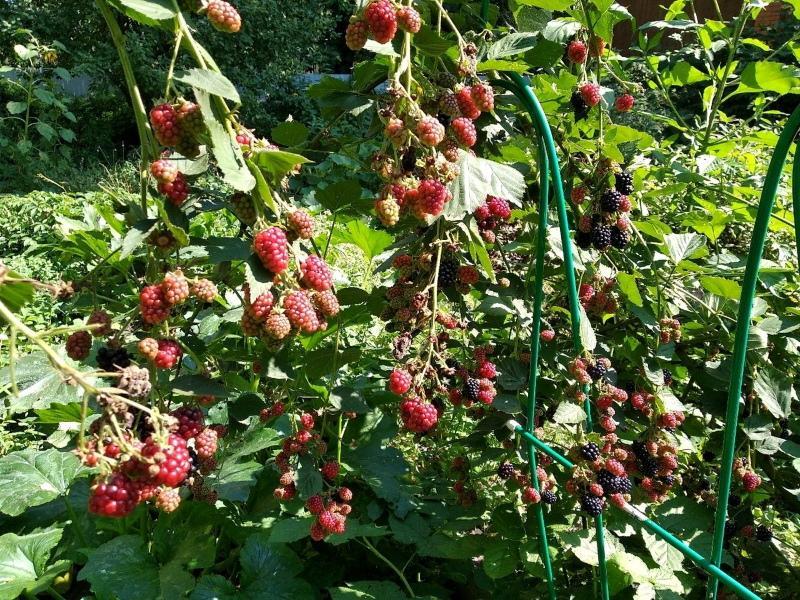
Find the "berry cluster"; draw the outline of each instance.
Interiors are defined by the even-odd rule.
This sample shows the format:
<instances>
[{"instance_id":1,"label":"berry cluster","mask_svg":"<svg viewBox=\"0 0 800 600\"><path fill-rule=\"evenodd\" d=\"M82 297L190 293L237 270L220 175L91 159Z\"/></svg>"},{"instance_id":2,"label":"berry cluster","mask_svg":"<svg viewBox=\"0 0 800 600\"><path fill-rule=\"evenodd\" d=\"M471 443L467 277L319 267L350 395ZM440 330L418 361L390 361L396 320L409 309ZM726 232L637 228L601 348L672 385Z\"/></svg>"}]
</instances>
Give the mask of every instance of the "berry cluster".
<instances>
[{"instance_id":1,"label":"berry cluster","mask_svg":"<svg viewBox=\"0 0 800 600\"><path fill-rule=\"evenodd\" d=\"M575 241L580 248L587 249L591 247L603 251L611 247L623 250L630 243L632 226L628 214L631 209L631 200L622 190L631 193L629 174L624 171L618 172L615 176L615 187L607 186L606 161L601 161L600 168L596 170L594 177L598 182L587 181L573 190L571 197L577 205L582 205L583 210L579 219Z\"/></svg>"},{"instance_id":2,"label":"berry cluster","mask_svg":"<svg viewBox=\"0 0 800 600\"><path fill-rule=\"evenodd\" d=\"M671 318L662 318L659 323L660 327L659 337L662 344L667 344L671 342L679 342L682 336L681 323L677 319Z\"/></svg>"},{"instance_id":3,"label":"berry cluster","mask_svg":"<svg viewBox=\"0 0 800 600\"><path fill-rule=\"evenodd\" d=\"M589 56L600 59L605 50L606 43L601 37L594 35L587 40L577 39L570 41L565 50L566 60L575 65L584 65ZM596 83L591 81L585 81L573 92L570 101L577 121L588 116L591 108L600 104L602 97L601 87ZM635 103L634 95L625 92L614 99L613 104L615 109L620 112L627 112L631 110ZM583 74L589 74L587 69Z\"/></svg>"},{"instance_id":4,"label":"berry cluster","mask_svg":"<svg viewBox=\"0 0 800 600\"><path fill-rule=\"evenodd\" d=\"M208 279L196 279L190 282L181 271L177 271L166 273L161 283L145 286L140 293L140 313L145 324L154 325L162 323L170 317L172 308L182 304L193 295L202 302L212 302L217 295L217 287Z\"/></svg>"},{"instance_id":5,"label":"berry cluster","mask_svg":"<svg viewBox=\"0 0 800 600\"><path fill-rule=\"evenodd\" d=\"M566 490L571 494L578 497L581 509L589 515L595 517L601 514L607 505L607 501L621 507L629 500L633 485L624 462L628 457L627 451L621 448L613 448L616 438L615 434L608 434L602 438L603 448L592 440L574 448L571 453L576 459L577 466L566 485Z\"/></svg>"},{"instance_id":6,"label":"berry cluster","mask_svg":"<svg viewBox=\"0 0 800 600\"><path fill-rule=\"evenodd\" d=\"M456 478L452 488L456 494L458 504L466 508L474 505L478 499L477 493L470 479L470 464L468 459L462 455L458 455L451 461L450 470L455 474Z\"/></svg>"},{"instance_id":7,"label":"berry cluster","mask_svg":"<svg viewBox=\"0 0 800 600\"><path fill-rule=\"evenodd\" d=\"M135 426L133 418L122 420L126 426L119 437L119 424L112 426L109 415L102 417L92 425L93 437L85 442L79 453L86 466L99 466L101 471L92 486L89 499L89 511L99 515L113 517L122 517L130 514L138 504L154 499L155 506L166 513L177 509L181 501L180 488L183 484L199 490L194 471L209 473L216 468L215 456L217 449L218 429L204 426L203 412L196 408L184 406L172 412L168 418L147 420L143 426ZM141 389L144 381L149 385L146 370L131 366L122 373L120 388L130 391L135 384Z\"/></svg>"},{"instance_id":8,"label":"berry cluster","mask_svg":"<svg viewBox=\"0 0 800 600\"><path fill-rule=\"evenodd\" d=\"M310 528L310 537L315 541L320 541L334 533L341 534L345 532L347 515L351 512L352 491L346 487L336 487L336 481L340 474L341 467L337 461L324 458L328 446L314 429L316 419L314 414L306 412L295 417L297 432L283 440L282 449L276 457L275 464L280 474L279 485L274 491L275 498L284 502L294 499L297 494L296 479L298 462L301 456L312 457L319 468L325 490L310 496L305 503L306 509L317 518ZM270 409L265 409L268 415L283 413L283 405L276 411L277 404Z\"/></svg>"},{"instance_id":9,"label":"berry cluster","mask_svg":"<svg viewBox=\"0 0 800 600\"><path fill-rule=\"evenodd\" d=\"M280 345L294 333L313 333L327 328L327 319L336 316L341 310L333 288L333 273L324 260L316 255L310 255L303 260L297 260L296 274L292 278L288 272L291 262L292 248L289 240L308 239L313 235L313 219L304 210L294 210L287 218L287 227L271 226L257 232L254 237L253 248L261 263L272 274L272 281L255 296L247 285L244 289L244 309L241 321L242 331L249 336L261 337L272 346Z\"/></svg>"},{"instance_id":10,"label":"berry cluster","mask_svg":"<svg viewBox=\"0 0 800 600\"><path fill-rule=\"evenodd\" d=\"M579 299L582 305L588 314L594 314L600 316L607 314L613 314L617 311L619 304L615 290L616 286L616 280L612 278L605 278L596 273L592 279L591 283L584 283L579 286Z\"/></svg>"},{"instance_id":11,"label":"berry cluster","mask_svg":"<svg viewBox=\"0 0 800 600\"><path fill-rule=\"evenodd\" d=\"M496 240L495 228L501 223L506 222L510 219L511 211L509 203L504 199L494 196L488 196L485 202L476 209L474 213L481 235L486 243L494 243Z\"/></svg>"},{"instance_id":12,"label":"berry cluster","mask_svg":"<svg viewBox=\"0 0 800 600\"><path fill-rule=\"evenodd\" d=\"M756 472L749 467L749 462L745 459L737 458L734 462L734 476L741 482L744 492L749 493L753 492L761 486L761 478Z\"/></svg>"},{"instance_id":13,"label":"berry cluster","mask_svg":"<svg viewBox=\"0 0 800 600\"><path fill-rule=\"evenodd\" d=\"M371 0L360 13L352 16L348 25L345 36L347 47L354 51L362 49L370 38L381 44L390 43L394 38L398 29L413 34L419 32L422 22L419 13L413 8L409 6L396 7L391 0Z\"/></svg>"},{"instance_id":14,"label":"berry cluster","mask_svg":"<svg viewBox=\"0 0 800 600\"><path fill-rule=\"evenodd\" d=\"M157 141L163 146L173 149L183 156L191 159L199 157L200 151L200 145L206 142L207 131L199 105L193 102L180 98L173 103L165 102L157 105L151 109L149 115L150 123ZM183 175L179 173L177 168L167 160L163 159L154 162L151 166L151 173L160 185L171 184L183 179Z\"/></svg>"},{"instance_id":15,"label":"berry cluster","mask_svg":"<svg viewBox=\"0 0 800 600\"><path fill-rule=\"evenodd\" d=\"M161 339L157 340L153 338L148 337L139 341L138 346L139 353L154 364L157 368L164 369L172 369L179 363L183 355L183 351L179 343L172 339Z\"/></svg>"},{"instance_id":16,"label":"berry cluster","mask_svg":"<svg viewBox=\"0 0 800 600\"><path fill-rule=\"evenodd\" d=\"M489 346L483 346L473 350L474 366L470 369L465 365L457 365L456 370L456 378L463 385L452 387L449 392L449 398L454 406L464 406L468 408L475 402L487 405L492 404L497 393L493 381L498 375L495 364L488 359L488 355L493 352L493 348Z\"/></svg>"}]
</instances>

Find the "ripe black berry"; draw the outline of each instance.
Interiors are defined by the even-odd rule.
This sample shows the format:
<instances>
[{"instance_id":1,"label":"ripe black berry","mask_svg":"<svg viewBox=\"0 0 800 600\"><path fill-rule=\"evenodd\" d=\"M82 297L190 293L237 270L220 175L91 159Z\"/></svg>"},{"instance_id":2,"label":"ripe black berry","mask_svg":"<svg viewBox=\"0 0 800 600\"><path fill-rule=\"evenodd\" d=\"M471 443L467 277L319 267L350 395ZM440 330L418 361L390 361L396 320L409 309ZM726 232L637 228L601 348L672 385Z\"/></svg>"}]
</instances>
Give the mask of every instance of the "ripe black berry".
<instances>
[{"instance_id":1,"label":"ripe black berry","mask_svg":"<svg viewBox=\"0 0 800 600\"><path fill-rule=\"evenodd\" d=\"M660 479L664 484L668 486L672 486L674 484L675 480L674 476L672 475L666 475L660 478Z\"/></svg>"},{"instance_id":2,"label":"ripe black berry","mask_svg":"<svg viewBox=\"0 0 800 600\"><path fill-rule=\"evenodd\" d=\"M115 349L105 346L98 349L96 360L99 367L104 371L111 372L130 366L131 362L129 354L125 348L119 348Z\"/></svg>"},{"instance_id":3,"label":"ripe black berry","mask_svg":"<svg viewBox=\"0 0 800 600\"><path fill-rule=\"evenodd\" d=\"M596 460L600 455L600 450L597 444L590 442L580 447L580 453L583 458L587 460L592 461Z\"/></svg>"},{"instance_id":4,"label":"ripe black berry","mask_svg":"<svg viewBox=\"0 0 800 600\"><path fill-rule=\"evenodd\" d=\"M597 225L592 232L592 242L595 248L599 250L604 250L611 245L612 237L612 227L605 225Z\"/></svg>"},{"instance_id":5,"label":"ripe black berry","mask_svg":"<svg viewBox=\"0 0 800 600\"><path fill-rule=\"evenodd\" d=\"M667 386L671 386L673 379L672 373L669 370L665 369L663 370L663 374L664 384Z\"/></svg>"},{"instance_id":6,"label":"ripe black berry","mask_svg":"<svg viewBox=\"0 0 800 600\"><path fill-rule=\"evenodd\" d=\"M631 446L632 450L637 457L640 458L648 454L646 446L644 442L640 440L635 440Z\"/></svg>"},{"instance_id":7,"label":"ripe black berry","mask_svg":"<svg viewBox=\"0 0 800 600\"><path fill-rule=\"evenodd\" d=\"M541 501L547 504L554 504L557 502L558 498L556 494L550 490L545 490L540 493Z\"/></svg>"},{"instance_id":8,"label":"ripe black berry","mask_svg":"<svg viewBox=\"0 0 800 600\"><path fill-rule=\"evenodd\" d=\"M620 493L627 494L631 492L633 486L632 482L629 477L625 476L621 477L616 477L611 487L614 489L609 493Z\"/></svg>"},{"instance_id":9,"label":"ripe black berry","mask_svg":"<svg viewBox=\"0 0 800 600\"><path fill-rule=\"evenodd\" d=\"M772 540L773 534L771 530L764 525L759 525L756 529L755 535L757 540L763 542L768 542Z\"/></svg>"},{"instance_id":10,"label":"ripe black berry","mask_svg":"<svg viewBox=\"0 0 800 600\"><path fill-rule=\"evenodd\" d=\"M606 366L601 362L599 361L589 366L586 370L589 375L594 382L602 378L606 374L607 370Z\"/></svg>"},{"instance_id":11,"label":"ripe black berry","mask_svg":"<svg viewBox=\"0 0 800 600\"><path fill-rule=\"evenodd\" d=\"M615 184L616 190L623 195L627 195L631 194L634 190L633 185L633 176L629 173L625 171L615 174Z\"/></svg>"},{"instance_id":12,"label":"ripe black berry","mask_svg":"<svg viewBox=\"0 0 800 600\"><path fill-rule=\"evenodd\" d=\"M607 189L602 193L600 201L602 210L609 213L616 212L619 207L622 194L618 191L614 189Z\"/></svg>"},{"instance_id":13,"label":"ripe black berry","mask_svg":"<svg viewBox=\"0 0 800 600\"><path fill-rule=\"evenodd\" d=\"M611 245L615 248L619 249L623 249L629 245L630 241L630 234L626 231L621 230L615 227L611 228Z\"/></svg>"},{"instance_id":14,"label":"ripe black berry","mask_svg":"<svg viewBox=\"0 0 800 600\"><path fill-rule=\"evenodd\" d=\"M731 494L729 498L729 506L732 507L738 507L741 503L741 496L735 494Z\"/></svg>"},{"instance_id":15,"label":"ripe black berry","mask_svg":"<svg viewBox=\"0 0 800 600\"><path fill-rule=\"evenodd\" d=\"M611 472L605 469L601 469L597 474L596 479L597 483L601 485L603 489L606 494L613 493L615 492L612 489L614 482L616 478Z\"/></svg>"},{"instance_id":16,"label":"ripe black berry","mask_svg":"<svg viewBox=\"0 0 800 600\"><path fill-rule=\"evenodd\" d=\"M454 285L458 279L458 262L452 258L449 257L442 259L439 269L438 280L439 287L448 287Z\"/></svg>"},{"instance_id":17,"label":"ripe black berry","mask_svg":"<svg viewBox=\"0 0 800 600\"><path fill-rule=\"evenodd\" d=\"M730 520L726 520L724 528L724 537L727 539L733 537L737 530L736 522Z\"/></svg>"},{"instance_id":18,"label":"ripe black berry","mask_svg":"<svg viewBox=\"0 0 800 600\"><path fill-rule=\"evenodd\" d=\"M638 458L638 466L639 470L644 476L651 477L655 476L658 470L658 462L656 458L648 454Z\"/></svg>"},{"instance_id":19,"label":"ripe black berry","mask_svg":"<svg viewBox=\"0 0 800 600\"><path fill-rule=\"evenodd\" d=\"M478 400L480 389L480 383L478 379L473 378L469 378L465 385L465 389L464 393L467 398L474 401Z\"/></svg>"},{"instance_id":20,"label":"ripe black berry","mask_svg":"<svg viewBox=\"0 0 800 600\"><path fill-rule=\"evenodd\" d=\"M581 499L581 507L588 515L595 517L601 514L603 510L604 504L603 498L597 497L590 494L584 494Z\"/></svg>"},{"instance_id":21,"label":"ripe black berry","mask_svg":"<svg viewBox=\"0 0 800 600\"><path fill-rule=\"evenodd\" d=\"M580 92L576 90L572 95L570 99L570 102L574 112L576 120L582 120L588 115L590 108L583 98Z\"/></svg>"},{"instance_id":22,"label":"ripe black berry","mask_svg":"<svg viewBox=\"0 0 800 600\"><path fill-rule=\"evenodd\" d=\"M499 465L497 472L498 476L502 479L507 480L512 476L514 472L514 468L512 464L507 462L504 462Z\"/></svg>"},{"instance_id":23,"label":"ripe black berry","mask_svg":"<svg viewBox=\"0 0 800 600\"><path fill-rule=\"evenodd\" d=\"M592 233L590 232L576 231L575 242L579 248L586 250L590 248L592 244Z\"/></svg>"}]
</instances>

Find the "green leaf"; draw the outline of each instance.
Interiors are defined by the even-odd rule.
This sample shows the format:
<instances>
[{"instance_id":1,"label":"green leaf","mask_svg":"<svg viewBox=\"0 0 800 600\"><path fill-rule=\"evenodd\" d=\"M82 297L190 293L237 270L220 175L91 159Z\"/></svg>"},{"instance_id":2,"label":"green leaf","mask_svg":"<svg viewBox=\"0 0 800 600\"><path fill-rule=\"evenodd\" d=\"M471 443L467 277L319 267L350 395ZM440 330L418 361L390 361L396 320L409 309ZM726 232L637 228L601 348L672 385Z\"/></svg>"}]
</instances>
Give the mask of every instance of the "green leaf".
<instances>
[{"instance_id":1,"label":"green leaf","mask_svg":"<svg viewBox=\"0 0 800 600\"><path fill-rule=\"evenodd\" d=\"M157 565L145 547L144 542L139 535L124 535L115 538L92 551L85 566L78 575L80 581L89 581L93 592L101 597L114 598L121 600L140 600L144 598L156 598L160 596L160 581Z\"/></svg>"},{"instance_id":2,"label":"green leaf","mask_svg":"<svg viewBox=\"0 0 800 600\"><path fill-rule=\"evenodd\" d=\"M597 340L590 321L586 312L583 306L579 306L580 316L580 337L582 348L588 351L593 351L597 344Z\"/></svg>"},{"instance_id":3,"label":"green leaf","mask_svg":"<svg viewBox=\"0 0 800 600\"><path fill-rule=\"evenodd\" d=\"M583 408L579 405L573 402L561 402L558 406L555 413L552 418L553 422L560 424L574 424L583 423L586 418L586 414Z\"/></svg>"},{"instance_id":4,"label":"green leaf","mask_svg":"<svg viewBox=\"0 0 800 600\"><path fill-rule=\"evenodd\" d=\"M177 378L171 383L173 392L183 394L200 396L205 395L215 396L217 398L224 398L227 394L227 389L225 385L200 375L186 375Z\"/></svg>"},{"instance_id":5,"label":"green leaf","mask_svg":"<svg viewBox=\"0 0 800 600\"><path fill-rule=\"evenodd\" d=\"M427 25L423 25L418 33L414 35L413 41L414 47L424 54L431 56L440 56L456 46L456 42L442 37L441 35Z\"/></svg>"},{"instance_id":6,"label":"green leaf","mask_svg":"<svg viewBox=\"0 0 800 600\"><path fill-rule=\"evenodd\" d=\"M26 102L18 101L9 101L6 105L8 112L13 115L21 114L27 110L28 105Z\"/></svg>"},{"instance_id":7,"label":"green leaf","mask_svg":"<svg viewBox=\"0 0 800 600\"><path fill-rule=\"evenodd\" d=\"M139 249L142 249L143 243L150 233L156 229L158 223L158 219L146 219L138 222L131 226L128 230L121 244L121 249L119 255L119 260L129 256Z\"/></svg>"},{"instance_id":8,"label":"green leaf","mask_svg":"<svg viewBox=\"0 0 800 600\"><path fill-rule=\"evenodd\" d=\"M210 95L201 89L195 88L194 93L202 112L211 142L211 149L226 182L239 191L249 192L255 185L255 180L244 160L240 147L230 135L218 118L213 109ZM260 151L256 156L264 154Z\"/></svg>"},{"instance_id":9,"label":"green leaf","mask_svg":"<svg viewBox=\"0 0 800 600\"><path fill-rule=\"evenodd\" d=\"M325 208L332 212L336 212L346 207L354 205L360 200L362 193L362 188L358 180L354 179L348 179L333 183L322 189L317 190L314 195L317 201Z\"/></svg>"},{"instance_id":10,"label":"green leaf","mask_svg":"<svg viewBox=\"0 0 800 600\"><path fill-rule=\"evenodd\" d=\"M217 472L206 480L218 492L220 499L241 502L247 500L251 488L255 482L255 474L262 469L263 465L253 461L238 462L230 461L225 461Z\"/></svg>"},{"instance_id":11,"label":"green leaf","mask_svg":"<svg viewBox=\"0 0 800 600\"><path fill-rule=\"evenodd\" d=\"M517 545L501 540L493 540L488 544L484 553L483 568L486 575L493 579L500 579L513 573L519 561L519 553Z\"/></svg>"},{"instance_id":12,"label":"green leaf","mask_svg":"<svg viewBox=\"0 0 800 600\"><path fill-rule=\"evenodd\" d=\"M271 135L274 142L286 146L296 146L301 144L307 140L309 133L308 127L296 121L284 121L271 130Z\"/></svg>"},{"instance_id":13,"label":"green leaf","mask_svg":"<svg viewBox=\"0 0 800 600\"><path fill-rule=\"evenodd\" d=\"M349 584L345 587L328 588L332 600L405 600L407 597L397 585L389 581L357 581Z\"/></svg>"},{"instance_id":14,"label":"green leaf","mask_svg":"<svg viewBox=\"0 0 800 600\"><path fill-rule=\"evenodd\" d=\"M165 20L174 18L176 14L169 0L118 0L121 5L137 14L156 21ZM131 15L128 10L126 14ZM149 25L149 22L144 23Z\"/></svg>"},{"instance_id":15,"label":"green leaf","mask_svg":"<svg viewBox=\"0 0 800 600\"><path fill-rule=\"evenodd\" d=\"M300 457L297 470L297 491L300 498L304 500L321 492L323 488L323 479L319 469L316 465L314 459L310 456L306 455Z\"/></svg>"},{"instance_id":16,"label":"green leaf","mask_svg":"<svg viewBox=\"0 0 800 600\"><path fill-rule=\"evenodd\" d=\"M33 597L38 586L46 588L59 573L69 568L69 561L60 561L48 570L47 566L51 553L62 537L63 529L49 529L44 531L21 536L11 533L0 536L0 600L13 600L28 591Z\"/></svg>"},{"instance_id":17,"label":"green leaf","mask_svg":"<svg viewBox=\"0 0 800 600\"><path fill-rule=\"evenodd\" d=\"M549 22L542 31L544 38L552 42L555 42L563 45L569 40L573 38L580 30L582 25L578 20L571 18L560 18Z\"/></svg>"},{"instance_id":18,"label":"green leaf","mask_svg":"<svg viewBox=\"0 0 800 600\"><path fill-rule=\"evenodd\" d=\"M312 161L298 154L280 150L260 150L251 157L251 160L267 173L272 176L274 182L278 182L285 176L294 170L295 167Z\"/></svg>"},{"instance_id":19,"label":"green leaf","mask_svg":"<svg viewBox=\"0 0 800 600\"><path fill-rule=\"evenodd\" d=\"M525 73L528 69L528 65L526 62L518 61L511 61L499 59L481 61L476 68L477 72L484 73L484 72L493 71Z\"/></svg>"},{"instance_id":20,"label":"green leaf","mask_svg":"<svg viewBox=\"0 0 800 600\"><path fill-rule=\"evenodd\" d=\"M618 272L616 277L620 291L634 306L643 307L643 300L636 283L636 278L630 274Z\"/></svg>"},{"instance_id":21,"label":"green leaf","mask_svg":"<svg viewBox=\"0 0 800 600\"><path fill-rule=\"evenodd\" d=\"M572 0L515 0L517 5L531 6L548 10L557 10L564 11L569 9L573 4Z\"/></svg>"},{"instance_id":22,"label":"green leaf","mask_svg":"<svg viewBox=\"0 0 800 600\"><path fill-rule=\"evenodd\" d=\"M210 575L206 574L201 577L190 596L190 600L241 600L242 597L233 584L223 577L219 575Z\"/></svg>"},{"instance_id":23,"label":"green leaf","mask_svg":"<svg viewBox=\"0 0 800 600\"><path fill-rule=\"evenodd\" d=\"M38 422L44 424L79 423L82 417L82 404L75 402L67 404L52 403L49 408L36 410L37 417Z\"/></svg>"},{"instance_id":24,"label":"green leaf","mask_svg":"<svg viewBox=\"0 0 800 600\"><path fill-rule=\"evenodd\" d=\"M198 90L202 90L207 93L228 99L238 104L240 103L240 97L234 85L225 76L218 72L205 69L194 68L185 71L181 71L175 74L174 79Z\"/></svg>"},{"instance_id":25,"label":"green leaf","mask_svg":"<svg viewBox=\"0 0 800 600\"><path fill-rule=\"evenodd\" d=\"M505 36L490 46L486 56L490 59L495 59L502 58L525 52L535 47L537 44L538 35L534 33L512 33Z\"/></svg>"},{"instance_id":26,"label":"green leaf","mask_svg":"<svg viewBox=\"0 0 800 600\"><path fill-rule=\"evenodd\" d=\"M492 512L491 519L491 526L501 537L511 540L522 540L525 534L525 530L523 524L522 519L515 505L508 503L497 506Z\"/></svg>"},{"instance_id":27,"label":"green leaf","mask_svg":"<svg viewBox=\"0 0 800 600\"><path fill-rule=\"evenodd\" d=\"M294 517L281 520L274 524L270 530L269 543L291 543L308 537L310 527L315 519L311 517Z\"/></svg>"},{"instance_id":28,"label":"green leaf","mask_svg":"<svg viewBox=\"0 0 800 600\"><path fill-rule=\"evenodd\" d=\"M344 228L337 228L332 237L333 243L350 243L356 245L364 254L366 259L371 262L374 258L388 248L394 240L393 236L385 231L372 229L367 226L362 220L350 220Z\"/></svg>"},{"instance_id":29,"label":"green leaf","mask_svg":"<svg viewBox=\"0 0 800 600\"><path fill-rule=\"evenodd\" d=\"M674 264L678 264L685 259L689 258L698 250L704 246L704 240L702 236L694 233L686 234L669 234L664 236L664 243L668 254Z\"/></svg>"},{"instance_id":30,"label":"green leaf","mask_svg":"<svg viewBox=\"0 0 800 600\"><path fill-rule=\"evenodd\" d=\"M794 66L772 61L755 61L748 63L741 75L739 87L735 90L734 94L763 92L768 91L783 95L797 92L800 88L800 70Z\"/></svg>"},{"instance_id":31,"label":"green leaf","mask_svg":"<svg viewBox=\"0 0 800 600\"><path fill-rule=\"evenodd\" d=\"M661 76L666 87L687 85L709 80L709 76L687 62L680 62Z\"/></svg>"},{"instance_id":32,"label":"green leaf","mask_svg":"<svg viewBox=\"0 0 800 600\"><path fill-rule=\"evenodd\" d=\"M511 166L480 158L469 153L463 152L458 162L459 174L450 184L449 189L453 198L446 206L444 214L446 219L453 221L459 221L465 216L474 212L479 206L485 202L487 195L495 195L506 199L513 204L519 204L526 190L524 176Z\"/></svg>"},{"instance_id":33,"label":"green leaf","mask_svg":"<svg viewBox=\"0 0 800 600\"><path fill-rule=\"evenodd\" d=\"M48 141L52 141L57 135L57 131L53 127L46 123L40 121L35 124L35 128L39 133L43 137Z\"/></svg>"},{"instance_id":34,"label":"green leaf","mask_svg":"<svg viewBox=\"0 0 800 600\"><path fill-rule=\"evenodd\" d=\"M32 284L25 282L14 282L6 281L0 285L0 300L13 312L17 312L23 306L32 300L35 290ZM7 271L6 276L10 278L22 278L22 276L13 271Z\"/></svg>"},{"instance_id":35,"label":"green leaf","mask_svg":"<svg viewBox=\"0 0 800 600\"><path fill-rule=\"evenodd\" d=\"M791 413L791 405L794 393L791 379L773 367L768 365L758 370L754 383L754 390L762 404L775 418L787 418Z\"/></svg>"},{"instance_id":36,"label":"green leaf","mask_svg":"<svg viewBox=\"0 0 800 600\"><path fill-rule=\"evenodd\" d=\"M733 281L721 277L711 276L703 276L699 280L703 288L710 293L721 297L734 300L738 300L741 294L741 288L739 284Z\"/></svg>"},{"instance_id":37,"label":"green leaf","mask_svg":"<svg viewBox=\"0 0 800 600\"><path fill-rule=\"evenodd\" d=\"M67 491L71 482L84 470L78 458L70 452L63 452L53 449L42 451L30 449L11 453L0 458L0 512L13 516L19 515L29 507L41 505L58 497Z\"/></svg>"},{"instance_id":38,"label":"green leaf","mask_svg":"<svg viewBox=\"0 0 800 600\"><path fill-rule=\"evenodd\" d=\"M393 539L402 544L419 544L431 535L431 529L427 521L418 512L412 512L403 520L397 519L394 515L390 515L389 520L390 527L393 535Z\"/></svg>"},{"instance_id":39,"label":"green leaf","mask_svg":"<svg viewBox=\"0 0 800 600\"><path fill-rule=\"evenodd\" d=\"M303 565L299 558L289 547L282 544L270 543L268 532L258 532L248 537L241 552L240 561L242 569L241 576L242 585L248 585L260 579L291 578L303 571Z\"/></svg>"}]
</instances>

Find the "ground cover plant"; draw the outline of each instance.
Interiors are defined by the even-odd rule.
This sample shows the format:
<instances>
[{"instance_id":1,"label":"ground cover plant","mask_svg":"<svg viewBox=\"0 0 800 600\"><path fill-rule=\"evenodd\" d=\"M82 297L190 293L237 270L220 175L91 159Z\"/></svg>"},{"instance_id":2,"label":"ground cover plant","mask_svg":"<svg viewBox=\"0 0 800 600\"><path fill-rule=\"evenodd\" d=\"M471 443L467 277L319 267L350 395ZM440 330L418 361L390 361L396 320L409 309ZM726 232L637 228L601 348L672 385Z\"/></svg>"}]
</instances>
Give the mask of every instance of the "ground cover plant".
<instances>
[{"instance_id":1,"label":"ground cover plant","mask_svg":"<svg viewBox=\"0 0 800 600\"><path fill-rule=\"evenodd\" d=\"M766 2L744 2L735 17L698 18L692 1L672 1L658 21L637 24L627 7L605 0L514 0L504 3L370 0L356 5L336 34L354 58L351 78L323 77L305 92L318 111L311 123L290 117L265 132L249 123L240 85L217 65L227 39L248 35L247 12L224 0L96 0L94 10L122 68L139 149L90 191L0 196L0 297L3 418L0 452L0 597L76 598L542 598L549 594L538 521L544 515L559 597L601 597L600 570L614 598L704 598L708 576L679 552L613 507L636 506L705 556L711 555L728 384L744 267L767 164L800 88L795 3L786 3L779 32L760 23ZM793 598L798 594L800 470L797 417L798 286L790 169L786 166L754 307L722 567L763 598ZM48 53L63 50L29 37L3 84L28 91L7 104L1 148L19 157L45 156L17 173L47 181L47 168L80 150L81 140L70 127L70 101L60 97ZM510 84L514 74L526 76L552 128L568 207L569 232L539 217L544 197L555 193L542 174L536 124ZM529 448L508 423L515 420L569 458L573 469ZM152 57L131 49L137 31L171 40ZM157 96L141 91L144 61L158 72ZM577 316L570 308L567 256L577 267ZM631 48L615 47L614 31L625 24L634 30ZM597 518L605 519L605 569L596 549ZM531 356L538 369L536 410L529 411ZM542 286L535 271L537 247L546 247Z\"/></svg>"}]
</instances>

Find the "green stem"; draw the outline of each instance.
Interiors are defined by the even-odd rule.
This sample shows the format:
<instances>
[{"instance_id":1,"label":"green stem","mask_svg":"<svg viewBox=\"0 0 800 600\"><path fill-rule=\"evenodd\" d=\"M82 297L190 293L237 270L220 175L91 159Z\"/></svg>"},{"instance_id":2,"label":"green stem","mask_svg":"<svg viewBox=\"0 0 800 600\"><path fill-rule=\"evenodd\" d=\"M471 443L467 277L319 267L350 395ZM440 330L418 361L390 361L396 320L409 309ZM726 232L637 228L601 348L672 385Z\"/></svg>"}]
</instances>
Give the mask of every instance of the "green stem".
<instances>
[{"instance_id":1,"label":"green stem","mask_svg":"<svg viewBox=\"0 0 800 600\"><path fill-rule=\"evenodd\" d=\"M387 558L382 554L371 544L367 538L362 537L360 541L366 547L374 554L391 568L399 578L409 594L412 598L416 597L412 588L400 569L399 569Z\"/></svg>"},{"instance_id":2,"label":"green stem","mask_svg":"<svg viewBox=\"0 0 800 600\"><path fill-rule=\"evenodd\" d=\"M747 11L750 4L746 2L742 2L742 7L737 18L734 34L729 47L725 65L722 76L716 85L715 91L707 118L705 131L702 143L701 142L700 153L704 153L708 146L713 128L722 100L727 81L733 68L734 60L735 55L742 32L747 21Z\"/></svg>"},{"instance_id":3,"label":"green stem","mask_svg":"<svg viewBox=\"0 0 800 600\"><path fill-rule=\"evenodd\" d=\"M110 31L112 39L117 51L130 97L139 135L142 153L139 176L140 180L140 200L142 209L146 217L147 209L147 193L148 171L149 162L157 157L158 149L149 126L147 112L138 87L130 58L125 47L125 37L121 30L117 21L106 0L95 0L96 4L104 18Z\"/></svg>"}]
</instances>

